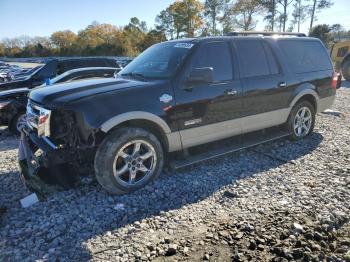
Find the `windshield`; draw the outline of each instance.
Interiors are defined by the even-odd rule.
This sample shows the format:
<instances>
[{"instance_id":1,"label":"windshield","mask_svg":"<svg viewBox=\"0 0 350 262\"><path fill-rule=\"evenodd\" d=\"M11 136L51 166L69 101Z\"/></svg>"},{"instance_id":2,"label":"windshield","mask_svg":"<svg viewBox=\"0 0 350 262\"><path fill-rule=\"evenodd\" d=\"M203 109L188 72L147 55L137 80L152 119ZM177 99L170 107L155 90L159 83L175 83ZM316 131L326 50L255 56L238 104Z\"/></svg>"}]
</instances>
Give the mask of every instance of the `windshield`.
<instances>
[{"instance_id":1,"label":"windshield","mask_svg":"<svg viewBox=\"0 0 350 262\"><path fill-rule=\"evenodd\" d=\"M177 69L189 52L189 50L195 45L190 42L167 42L154 45L149 48L142 53L123 69L117 74L120 76L141 76L145 78L149 78L164 79L172 77L175 73Z\"/></svg>"}]
</instances>

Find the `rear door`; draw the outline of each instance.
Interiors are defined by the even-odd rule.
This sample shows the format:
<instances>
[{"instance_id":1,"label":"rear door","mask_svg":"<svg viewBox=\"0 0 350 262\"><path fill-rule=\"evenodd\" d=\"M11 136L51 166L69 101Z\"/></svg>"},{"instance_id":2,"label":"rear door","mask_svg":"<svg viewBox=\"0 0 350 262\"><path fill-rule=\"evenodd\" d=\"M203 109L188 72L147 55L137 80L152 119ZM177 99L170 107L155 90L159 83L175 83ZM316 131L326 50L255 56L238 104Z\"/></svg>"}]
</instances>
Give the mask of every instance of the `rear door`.
<instances>
[{"instance_id":1,"label":"rear door","mask_svg":"<svg viewBox=\"0 0 350 262\"><path fill-rule=\"evenodd\" d=\"M281 124L285 119L288 114L286 107L289 98L290 92L287 81L280 64L277 59L276 55L272 50L270 44L260 39L236 39L235 44L239 58L240 75L242 80L243 88L242 101L243 105L242 112L242 128L243 132L249 132L276 125Z\"/></svg>"},{"instance_id":2,"label":"rear door","mask_svg":"<svg viewBox=\"0 0 350 262\"><path fill-rule=\"evenodd\" d=\"M231 42L227 40L213 40L213 41L201 43L195 51L188 64L182 80L180 80L175 89L176 102L175 111L176 117L184 148L212 141L241 133L241 127L238 122L233 121L240 117L241 103L240 97L242 90L240 81L235 73L237 68L234 63L233 58L233 51ZM187 77L194 69L208 67L213 68L214 81L211 83L199 84L188 90L186 83Z\"/></svg>"}]
</instances>

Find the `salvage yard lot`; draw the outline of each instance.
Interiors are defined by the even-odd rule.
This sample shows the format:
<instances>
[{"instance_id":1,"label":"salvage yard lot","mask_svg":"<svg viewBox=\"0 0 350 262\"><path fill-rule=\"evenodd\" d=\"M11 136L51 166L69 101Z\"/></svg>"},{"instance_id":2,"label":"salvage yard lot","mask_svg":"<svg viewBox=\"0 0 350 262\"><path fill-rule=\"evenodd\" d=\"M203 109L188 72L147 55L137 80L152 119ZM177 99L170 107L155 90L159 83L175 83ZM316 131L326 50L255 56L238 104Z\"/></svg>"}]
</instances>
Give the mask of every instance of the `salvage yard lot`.
<instances>
[{"instance_id":1,"label":"salvage yard lot","mask_svg":"<svg viewBox=\"0 0 350 262\"><path fill-rule=\"evenodd\" d=\"M0 206L5 208L0 211L0 261L30 261L34 260L65 261L79 260L108 261L152 260L159 261L187 260L191 261L206 260L229 261L282 261L286 259L344 261L350 258L350 84L345 82L339 92L333 109L343 114L319 114L313 135L301 141L295 142L283 139L209 161L169 174L162 174L161 178L148 186L132 194L121 196L110 196L95 182L67 191L53 192L45 200L26 209L20 208L19 199L29 194L20 181L17 163L17 140L7 134L6 128L0 130Z\"/></svg>"}]
</instances>

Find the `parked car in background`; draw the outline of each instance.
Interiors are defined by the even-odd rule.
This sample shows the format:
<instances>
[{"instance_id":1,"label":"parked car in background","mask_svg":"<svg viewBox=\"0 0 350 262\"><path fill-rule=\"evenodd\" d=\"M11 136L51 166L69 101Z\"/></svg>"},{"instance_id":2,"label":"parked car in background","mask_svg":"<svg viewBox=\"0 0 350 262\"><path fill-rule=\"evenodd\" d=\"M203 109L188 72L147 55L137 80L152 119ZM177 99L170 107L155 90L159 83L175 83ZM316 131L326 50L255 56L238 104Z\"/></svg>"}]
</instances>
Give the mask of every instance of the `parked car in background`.
<instances>
[{"instance_id":1,"label":"parked car in background","mask_svg":"<svg viewBox=\"0 0 350 262\"><path fill-rule=\"evenodd\" d=\"M0 83L4 83L7 82L12 81L12 79L11 74L15 74L28 71L28 69L25 69L20 67L16 65L12 65L4 63L0 64Z\"/></svg>"},{"instance_id":2,"label":"parked car in background","mask_svg":"<svg viewBox=\"0 0 350 262\"><path fill-rule=\"evenodd\" d=\"M336 43L332 46L331 53L331 57L337 72L341 72L344 78L348 81L350 81L350 40L348 41L344 41Z\"/></svg>"},{"instance_id":3,"label":"parked car in background","mask_svg":"<svg viewBox=\"0 0 350 262\"><path fill-rule=\"evenodd\" d=\"M120 68L120 66L115 59L109 58L64 58L62 59L55 59L51 60L39 69L23 79L16 80L9 82L0 84L0 91L18 88L28 88L30 89L43 84L48 80L57 76L67 71L78 68L91 67L107 67Z\"/></svg>"},{"instance_id":4,"label":"parked car in background","mask_svg":"<svg viewBox=\"0 0 350 262\"><path fill-rule=\"evenodd\" d=\"M21 80L23 80L37 71L43 67L43 65L39 65L32 68L26 69L19 71L9 72L9 77L10 81Z\"/></svg>"},{"instance_id":5,"label":"parked car in background","mask_svg":"<svg viewBox=\"0 0 350 262\"><path fill-rule=\"evenodd\" d=\"M23 127L19 158L22 175L29 182L34 176L48 182L68 186L76 181L76 176L84 170L93 170L98 181L104 189L113 194L128 193L142 187L159 176L166 161L172 153L187 150L193 147L234 136L241 137L233 147L225 149L229 152L285 136L298 141L313 132L316 114L330 107L335 99L337 84L331 61L326 49L319 39L294 36L290 33L280 38L276 32L271 36L264 32L260 36L211 37L177 40L156 44L145 51L119 72L117 79L90 80L37 89L30 93L27 111L28 124ZM200 161L194 156L183 153L185 163L173 162L175 167ZM261 130L271 128L279 130L271 137L266 137ZM207 159L214 156L210 152L199 159Z\"/></svg>"},{"instance_id":6,"label":"parked car in background","mask_svg":"<svg viewBox=\"0 0 350 262\"><path fill-rule=\"evenodd\" d=\"M27 88L18 88L0 92L0 125L7 125L10 131L15 134L19 132L20 127L25 123L26 119L25 114L27 102L28 101L27 96L31 89ZM60 84L60 83L77 81L85 79L102 78L112 78L115 72L117 72L121 69L110 67L89 67L85 68L81 68L70 70L52 79L38 88L41 88L47 85L51 85Z\"/></svg>"}]
</instances>

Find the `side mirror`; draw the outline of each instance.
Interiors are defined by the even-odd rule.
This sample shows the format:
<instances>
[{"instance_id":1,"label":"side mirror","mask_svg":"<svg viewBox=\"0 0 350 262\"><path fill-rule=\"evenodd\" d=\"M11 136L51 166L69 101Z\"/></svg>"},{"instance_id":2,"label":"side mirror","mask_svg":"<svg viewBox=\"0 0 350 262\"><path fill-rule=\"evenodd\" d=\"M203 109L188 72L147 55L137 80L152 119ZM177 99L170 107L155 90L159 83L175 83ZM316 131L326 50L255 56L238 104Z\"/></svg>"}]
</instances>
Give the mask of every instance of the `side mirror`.
<instances>
[{"instance_id":1,"label":"side mirror","mask_svg":"<svg viewBox=\"0 0 350 262\"><path fill-rule=\"evenodd\" d=\"M192 85L204 83L212 83L213 81L213 68L209 67L205 67L203 68L197 68L192 71L189 75L187 79L187 83L190 85Z\"/></svg>"}]
</instances>

